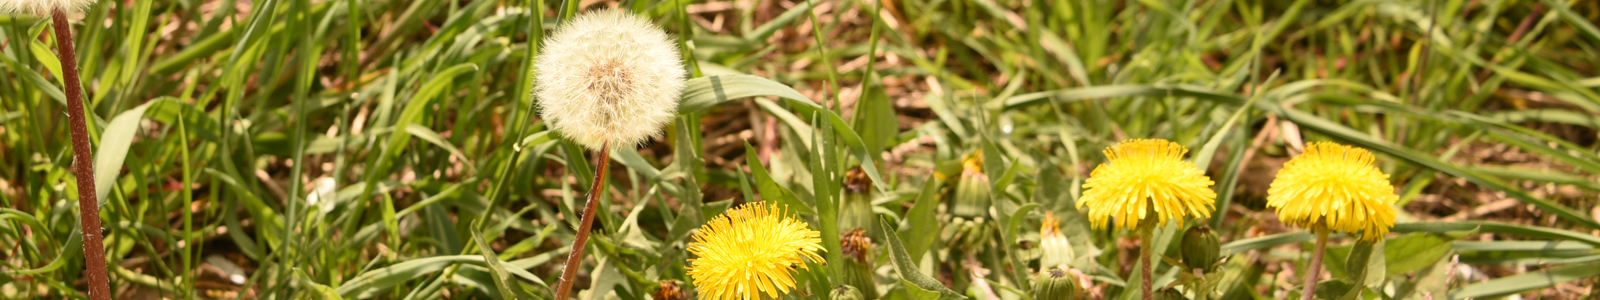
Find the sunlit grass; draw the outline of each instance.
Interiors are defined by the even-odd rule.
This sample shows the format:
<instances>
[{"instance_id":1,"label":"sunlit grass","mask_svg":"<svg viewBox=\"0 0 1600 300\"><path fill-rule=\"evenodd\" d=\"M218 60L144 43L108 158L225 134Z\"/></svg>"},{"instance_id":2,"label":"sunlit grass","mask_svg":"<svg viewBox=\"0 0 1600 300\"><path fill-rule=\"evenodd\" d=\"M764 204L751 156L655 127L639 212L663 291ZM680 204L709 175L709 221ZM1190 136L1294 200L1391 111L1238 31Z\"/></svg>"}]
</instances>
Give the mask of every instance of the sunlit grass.
<instances>
[{"instance_id":1,"label":"sunlit grass","mask_svg":"<svg viewBox=\"0 0 1600 300\"><path fill-rule=\"evenodd\" d=\"M1200 299L1193 289L1215 289L1207 298L1299 297L1301 274L1311 260L1313 233L1279 221L1265 198L1278 169L1313 142L1333 142L1368 149L1398 195L1392 232L1373 244L1336 232L1327 248L1318 296L1455 299L1514 295L1566 299L1593 293L1599 276L1600 160L1600 3L1588 1L1061 1L1019 0L557 1L214 0L210 1L101 1L72 19L87 98L113 292L120 298L553 298L596 167L595 153L554 131L538 112L534 76L543 38L580 11L616 6L639 13L674 37L688 80L672 123L641 147L616 148L574 297L646 299L666 280L694 294L689 246L701 226L738 204L768 200L821 235L821 260L796 269L792 299L824 298L865 265L881 299L988 298L1033 299L1036 281L1053 268L1080 280L1074 294L1089 299L1138 299L1140 248L1154 249L1152 283ZM85 287L63 93L47 19L0 15L0 298L78 298ZM1183 158L1215 183L1212 216L1156 227L1147 246L1135 230L1095 229L1077 203L1104 149L1126 139L1167 139L1189 150ZM1209 225L1220 238L1224 261L1211 273L1182 270L1180 236L1194 225ZM847 264L841 235L863 228L848 239L854 252L867 237L866 263ZM1043 244L1039 226L1047 214L1059 221L1060 237ZM1065 241L1071 255L1045 255Z\"/></svg>"}]
</instances>

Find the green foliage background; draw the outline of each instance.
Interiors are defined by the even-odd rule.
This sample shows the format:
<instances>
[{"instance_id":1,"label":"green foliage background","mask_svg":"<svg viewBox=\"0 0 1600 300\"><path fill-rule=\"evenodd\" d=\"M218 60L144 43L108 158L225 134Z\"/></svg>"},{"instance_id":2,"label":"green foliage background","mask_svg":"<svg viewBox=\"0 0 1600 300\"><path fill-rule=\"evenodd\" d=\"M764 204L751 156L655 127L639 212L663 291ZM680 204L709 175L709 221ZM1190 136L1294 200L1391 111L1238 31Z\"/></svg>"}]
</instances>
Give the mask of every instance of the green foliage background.
<instances>
[{"instance_id":1,"label":"green foliage background","mask_svg":"<svg viewBox=\"0 0 1600 300\"><path fill-rule=\"evenodd\" d=\"M1596 129L1600 127L1600 1L923 0L697 1L182 0L178 1L102 1L72 19L88 96L113 289L123 298L550 298L593 167L582 148L544 129L533 110L531 63L543 33L585 8L618 5L644 14L680 39L692 78L675 124L650 146L612 153L613 174L579 285L587 299L648 299L661 280L689 281L685 273L688 237L700 224L736 203L778 200L823 233L828 261L840 261L838 217L845 171L860 164L873 181L872 207L886 232L871 255L878 289L889 299L1025 298L1038 266L1039 221L1047 211L1058 216L1080 260L1071 265L1095 282L1086 298L1129 299L1137 295L1132 233L1090 229L1072 205L1092 167L1106 159L1096 151L1127 138L1165 138L1185 145L1220 193L1216 218L1189 222L1216 227L1230 256L1219 295L1229 299L1282 298L1298 294L1298 271L1309 261L1308 233L1279 224L1260 202L1273 171L1304 141L1335 141L1371 149L1402 195L1395 234L1378 246L1338 240L1329 251L1327 297L1458 299L1518 295L1564 299L1593 293L1600 271L1600 192ZM43 19L0 15L0 272L0 298L80 298L81 251L58 62ZM981 258L952 255L950 204L963 159L980 156L993 196ZM822 297L840 280L838 263L802 270L795 300ZM1172 258L1180 227L1159 229L1154 249ZM1181 277L1171 263L1156 263L1158 287ZM964 260L976 261L981 277L971 277Z\"/></svg>"}]
</instances>

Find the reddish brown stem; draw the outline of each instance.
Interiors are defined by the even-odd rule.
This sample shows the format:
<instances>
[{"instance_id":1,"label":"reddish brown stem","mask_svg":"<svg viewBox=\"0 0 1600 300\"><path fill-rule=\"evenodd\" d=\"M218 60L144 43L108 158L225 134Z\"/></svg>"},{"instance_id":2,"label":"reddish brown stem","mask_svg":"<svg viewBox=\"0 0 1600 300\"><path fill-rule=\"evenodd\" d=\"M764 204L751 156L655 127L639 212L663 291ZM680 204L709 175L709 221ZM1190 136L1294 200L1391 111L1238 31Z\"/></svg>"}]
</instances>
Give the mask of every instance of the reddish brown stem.
<instances>
[{"instance_id":1,"label":"reddish brown stem","mask_svg":"<svg viewBox=\"0 0 1600 300\"><path fill-rule=\"evenodd\" d=\"M609 142L602 145L599 155L595 160L598 168L587 197L586 204L572 248L565 265L556 295L556 300L564 300L568 299L578 269L584 256L584 251L600 201L600 196L604 192L606 172L609 164Z\"/></svg>"},{"instance_id":2,"label":"reddish brown stem","mask_svg":"<svg viewBox=\"0 0 1600 300\"><path fill-rule=\"evenodd\" d=\"M1141 284L1142 300L1148 300L1153 299L1152 288L1152 265L1151 257L1153 253L1153 225L1149 224L1143 224L1140 229L1140 237L1141 241L1140 248L1140 257L1142 265L1142 280Z\"/></svg>"},{"instance_id":3,"label":"reddish brown stem","mask_svg":"<svg viewBox=\"0 0 1600 300\"><path fill-rule=\"evenodd\" d=\"M1317 235L1317 239L1312 260L1307 268L1309 269L1305 277L1302 292L1301 300L1307 300L1314 299L1314 294L1317 283L1317 278L1319 274L1329 234L1326 230L1315 230Z\"/></svg>"},{"instance_id":4,"label":"reddish brown stem","mask_svg":"<svg viewBox=\"0 0 1600 300\"><path fill-rule=\"evenodd\" d=\"M52 14L53 28L60 62L65 94L68 106L68 114L73 155L73 169L77 184L84 257L85 261L85 274L91 299L100 300L109 300L111 297L101 230L101 221L98 209L91 145L87 130L86 110L82 98L81 83L76 62L71 31L64 12L57 8Z\"/></svg>"}]
</instances>

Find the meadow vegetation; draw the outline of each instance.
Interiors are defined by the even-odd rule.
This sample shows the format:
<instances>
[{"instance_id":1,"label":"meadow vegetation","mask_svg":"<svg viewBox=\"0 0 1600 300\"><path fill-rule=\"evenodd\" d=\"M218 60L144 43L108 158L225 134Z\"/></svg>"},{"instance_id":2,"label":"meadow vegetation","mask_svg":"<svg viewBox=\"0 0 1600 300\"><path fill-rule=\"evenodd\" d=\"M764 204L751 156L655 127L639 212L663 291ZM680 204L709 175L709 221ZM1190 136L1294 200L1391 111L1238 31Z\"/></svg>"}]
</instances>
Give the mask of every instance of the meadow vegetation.
<instances>
[{"instance_id":1,"label":"meadow vegetation","mask_svg":"<svg viewBox=\"0 0 1600 300\"><path fill-rule=\"evenodd\" d=\"M1320 279L1313 296L1324 299L1579 299L1600 291L1600 1L1566 0L672 0L179 0L97 2L70 16L90 136L102 231L112 294L118 299L555 299L591 187L604 185L574 282L573 299L718 299L730 295L798 299L1300 299L1308 271ZM0 299L87 299L82 233L62 69L49 17L10 13L0 22ZM540 114L540 58L556 28L585 12L609 8L631 11L662 30L682 58L682 91L674 113L659 116L665 125L637 145L607 148L601 138L575 137ZM1314 209L1275 194L1279 170L1326 141L1366 150L1371 179L1355 200L1376 199L1365 208L1392 213L1392 227L1283 215L1282 209ZM1144 211L1099 212L1114 187L1099 170L1140 139L1169 140L1177 156L1149 159L1173 176L1144 178L1204 186L1150 199L1189 210L1142 219ZM782 250L762 270L794 281L781 293L738 293L695 276L732 276L695 267L738 264L740 257ZM752 232L786 244L750 246L717 238L730 232Z\"/></svg>"}]
</instances>

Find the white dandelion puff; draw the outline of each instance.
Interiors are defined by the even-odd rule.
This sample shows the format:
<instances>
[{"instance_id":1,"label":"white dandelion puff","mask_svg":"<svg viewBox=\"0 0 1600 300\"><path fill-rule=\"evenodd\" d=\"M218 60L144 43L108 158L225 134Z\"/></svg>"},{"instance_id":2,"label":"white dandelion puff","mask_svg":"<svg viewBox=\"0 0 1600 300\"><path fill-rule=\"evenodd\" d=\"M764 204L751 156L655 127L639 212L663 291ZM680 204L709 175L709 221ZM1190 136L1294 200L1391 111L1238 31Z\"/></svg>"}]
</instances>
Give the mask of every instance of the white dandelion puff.
<instances>
[{"instance_id":1,"label":"white dandelion puff","mask_svg":"<svg viewBox=\"0 0 1600 300\"><path fill-rule=\"evenodd\" d=\"M557 132L592 150L598 150L608 143L613 147L635 147L657 134L675 115L685 78L683 64L673 40L664 31L643 18L621 10L608 9L586 13L561 26L543 41L542 51L536 59L537 75L535 92L539 99L540 116Z\"/></svg>"},{"instance_id":2,"label":"white dandelion puff","mask_svg":"<svg viewBox=\"0 0 1600 300\"><path fill-rule=\"evenodd\" d=\"M70 14L81 11L94 4L96 0L0 0L0 14L23 15L44 16L48 16L58 9L64 13Z\"/></svg>"}]
</instances>

